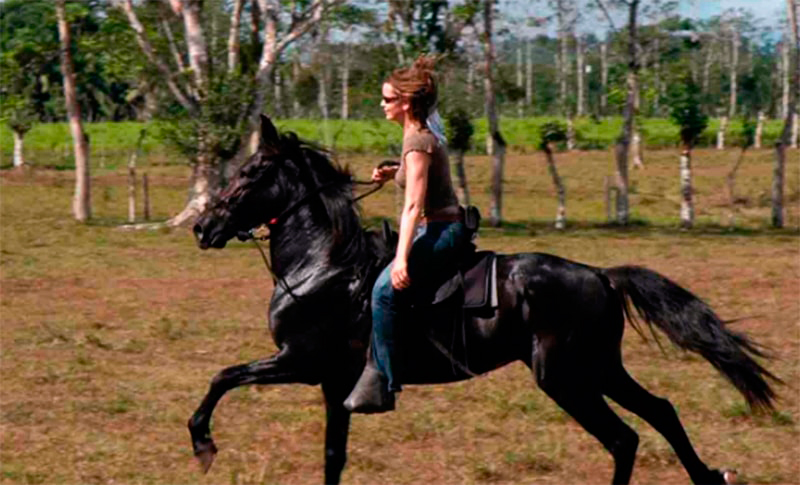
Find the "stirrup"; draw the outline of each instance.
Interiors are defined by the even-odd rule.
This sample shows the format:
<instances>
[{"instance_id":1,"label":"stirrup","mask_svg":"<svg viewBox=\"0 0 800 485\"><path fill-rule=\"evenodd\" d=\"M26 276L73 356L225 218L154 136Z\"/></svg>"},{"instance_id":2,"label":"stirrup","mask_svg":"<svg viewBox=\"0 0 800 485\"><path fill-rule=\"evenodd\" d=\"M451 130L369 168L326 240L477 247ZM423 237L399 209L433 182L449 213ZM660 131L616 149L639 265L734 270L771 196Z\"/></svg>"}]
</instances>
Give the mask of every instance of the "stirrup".
<instances>
[{"instance_id":1,"label":"stirrup","mask_svg":"<svg viewBox=\"0 0 800 485\"><path fill-rule=\"evenodd\" d=\"M354 388L344 403L344 407L351 412L369 414L391 411L395 409L395 400L394 393L388 390L388 380L381 372L368 362Z\"/></svg>"}]
</instances>

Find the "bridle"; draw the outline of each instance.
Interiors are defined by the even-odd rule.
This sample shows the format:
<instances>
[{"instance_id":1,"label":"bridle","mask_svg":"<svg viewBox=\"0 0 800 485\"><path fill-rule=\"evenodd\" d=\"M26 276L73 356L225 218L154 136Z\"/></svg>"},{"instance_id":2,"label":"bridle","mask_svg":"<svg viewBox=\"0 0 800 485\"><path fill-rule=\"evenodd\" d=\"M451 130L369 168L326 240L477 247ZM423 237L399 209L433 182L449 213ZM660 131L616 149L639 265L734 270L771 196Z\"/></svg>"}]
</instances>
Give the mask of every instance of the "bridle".
<instances>
[{"instance_id":1,"label":"bridle","mask_svg":"<svg viewBox=\"0 0 800 485\"><path fill-rule=\"evenodd\" d=\"M349 203L353 204L366 197L373 194L383 188L384 182L365 181L349 178L348 179L335 181L323 184L310 191L304 196L290 205L277 216L265 223L272 233L273 229L286 221L290 215L313 198L319 196L327 189L348 183L356 185L375 185L377 186L360 195L350 200ZM239 231L236 236L241 241L251 240L259 251L265 266L275 282L277 282L297 303L301 298L294 294L285 279L274 272L264 250L258 241L265 241L270 239L270 234L264 235L256 235L256 228L252 228L247 231ZM381 168L392 165L398 165L398 162L386 160L377 166Z\"/></svg>"}]
</instances>

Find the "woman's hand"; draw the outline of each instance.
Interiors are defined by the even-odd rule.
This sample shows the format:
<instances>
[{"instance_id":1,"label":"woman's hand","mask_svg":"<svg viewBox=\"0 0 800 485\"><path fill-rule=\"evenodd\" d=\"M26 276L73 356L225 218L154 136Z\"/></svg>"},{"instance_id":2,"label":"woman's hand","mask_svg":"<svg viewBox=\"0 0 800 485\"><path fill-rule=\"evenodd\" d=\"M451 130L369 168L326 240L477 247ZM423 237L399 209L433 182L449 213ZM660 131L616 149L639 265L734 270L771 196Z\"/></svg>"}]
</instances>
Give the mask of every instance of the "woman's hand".
<instances>
[{"instance_id":1,"label":"woman's hand","mask_svg":"<svg viewBox=\"0 0 800 485\"><path fill-rule=\"evenodd\" d=\"M410 284L410 279L408 275L407 265L407 261L398 259L395 259L392 265L391 276L393 289L400 290L407 288Z\"/></svg>"},{"instance_id":2,"label":"woman's hand","mask_svg":"<svg viewBox=\"0 0 800 485\"><path fill-rule=\"evenodd\" d=\"M399 165L389 165L391 166L378 167L374 168L372 175L372 181L378 183L382 184L394 178L396 173L399 169Z\"/></svg>"}]
</instances>

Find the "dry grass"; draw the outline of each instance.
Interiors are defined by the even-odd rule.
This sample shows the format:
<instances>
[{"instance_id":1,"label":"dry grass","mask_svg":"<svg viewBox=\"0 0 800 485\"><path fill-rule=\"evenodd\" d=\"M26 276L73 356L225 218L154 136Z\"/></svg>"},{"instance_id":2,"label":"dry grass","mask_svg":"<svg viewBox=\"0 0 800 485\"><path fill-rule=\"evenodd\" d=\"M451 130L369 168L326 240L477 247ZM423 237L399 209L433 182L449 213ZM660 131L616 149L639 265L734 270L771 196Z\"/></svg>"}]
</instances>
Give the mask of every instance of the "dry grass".
<instances>
[{"instance_id":1,"label":"dry grass","mask_svg":"<svg viewBox=\"0 0 800 485\"><path fill-rule=\"evenodd\" d=\"M324 413L319 389L301 386L252 387L235 390L222 400L215 416L214 431L221 453L210 474L202 477L193 461L185 423L204 393L209 379L222 367L268 355L275 350L265 331L265 302L272 288L255 250L235 242L222 252L197 251L188 232L128 232L117 229L126 211L123 173L101 172L94 177L95 223L80 226L69 219L72 179L68 172L37 171L25 174L4 172L0 175L2 325L0 335L0 483L250 484L319 483L322 477ZM483 230L480 246L506 252L544 251L602 267L633 262L656 269L705 298L725 318L750 317L735 325L774 350L778 358L768 366L786 382L775 414L751 416L739 395L701 359L668 348L665 354L628 331L624 346L627 367L646 388L673 401L699 454L712 466L736 466L749 483L797 483L800 476L798 375L800 368L800 266L797 152L791 153L786 231L768 230L771 154L767 151L751 153L740 170L736 230L729 230L724 178L736 152L698 151L695 156L698 228L690 232L678 232L678 172L675 152L648 152L646 171L632 172L634 217L641 223L625 230L604 228L603 178L612 172L611 156L601 151L559 155L559 168L567 183L570 228L562 234L548 228L555 213L554 193L543 162L538 156L510 157L507 167L505 213L510 223L502 230ZM409 387L402 395L397 413L353 418L349 463L343 481L354 484L401 483L608 483L613 465L605 450L538 390L524 365L512 365L478 380L444 386ZM686 476L666 442L642 421L620 412L642 436L634 483L688 483ZM152 168L155 217L165 218L179 209L185 198L185 168ZM488 208L488 162L484 156L467 159L473 194L480 207ZM368 221L394 213L396 196L391 188L363 204ZM346 159L362 178L378 157Z\"/></svg>"}]
</instances>

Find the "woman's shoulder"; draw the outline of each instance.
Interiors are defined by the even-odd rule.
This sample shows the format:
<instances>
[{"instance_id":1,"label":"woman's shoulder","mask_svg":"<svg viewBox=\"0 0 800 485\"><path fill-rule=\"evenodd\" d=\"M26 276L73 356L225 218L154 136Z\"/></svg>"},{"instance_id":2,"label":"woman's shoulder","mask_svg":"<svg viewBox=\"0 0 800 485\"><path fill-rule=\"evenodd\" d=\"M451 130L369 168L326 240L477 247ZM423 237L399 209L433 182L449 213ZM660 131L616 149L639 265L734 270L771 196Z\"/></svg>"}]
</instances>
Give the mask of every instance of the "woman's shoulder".
<instances>
[{"instance_id":1,"label":"woman's shoulder","mask_svg":"<svg viewBox=\"0 0 800 485\"><path fill-rule=\"evenodd\" d=\"M430 130L426 128L410 130L409 133L405 134L403 141L403 150L404 154L410 151L417 150L432 153L438 144L436 138Z\"/></svg>"}]
</instances>

